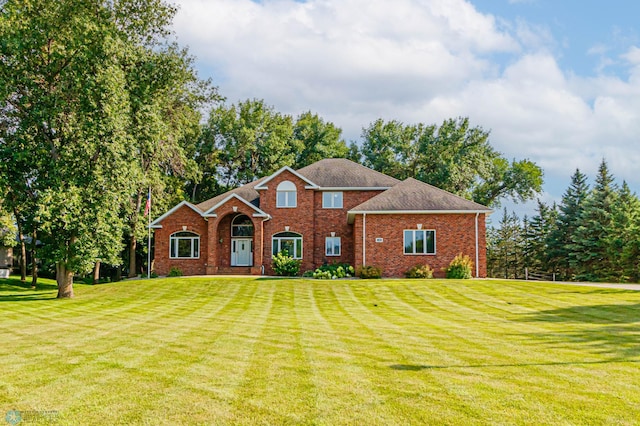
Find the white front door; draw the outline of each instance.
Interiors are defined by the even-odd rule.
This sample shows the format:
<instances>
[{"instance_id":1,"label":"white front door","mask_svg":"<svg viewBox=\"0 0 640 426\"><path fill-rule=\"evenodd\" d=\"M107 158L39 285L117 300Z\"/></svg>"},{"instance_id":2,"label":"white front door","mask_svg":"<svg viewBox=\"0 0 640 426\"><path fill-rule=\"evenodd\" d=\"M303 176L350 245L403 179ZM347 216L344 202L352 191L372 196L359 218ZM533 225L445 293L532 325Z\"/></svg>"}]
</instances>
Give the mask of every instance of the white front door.
<instances>
[{"instance_id":1,"label":"white front door","mask_svg":"<svg viewBox=\"0 0 640 426\"><path fill-rule=\"evenodd\" d=\"M240 239L234 238L232 239L231 256L231 266L253 266L252 245L252 239Z\"/></svg>"}]
</instances>

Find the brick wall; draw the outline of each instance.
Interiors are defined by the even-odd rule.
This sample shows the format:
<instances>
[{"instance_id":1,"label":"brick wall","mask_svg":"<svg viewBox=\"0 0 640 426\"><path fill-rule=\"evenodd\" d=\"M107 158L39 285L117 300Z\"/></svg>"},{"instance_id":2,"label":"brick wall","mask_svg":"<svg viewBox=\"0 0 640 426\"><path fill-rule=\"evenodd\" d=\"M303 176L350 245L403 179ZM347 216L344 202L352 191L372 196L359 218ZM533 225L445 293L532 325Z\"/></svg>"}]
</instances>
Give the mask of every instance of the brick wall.
<instances>
[{"instance_id":1,"label":"brick wall","mask_svg":"<svg viewBox=\"0 0 640 426\"><path fill-rule=\"evenodd\" d=\"M172 267L176 267L180 269L184 275L201 275L206 273L205 265L207 260L208 246L208 241L207 222L199 214L189 207L185 205L180 208L161 222L162 228L155 229L155 243L154 260L155 272L160 275L167 275ZM169 253L170 235L176 232L180 232L185 230L200 235L200 255L199 259L169 259Z\"/></svg>"},{"instance_id":2,"label":"brick wall","mask_svg":"<svg viewBox=\"0 0 640 426\"><path fill-rule=\"evenodd\" d=\"M384 276L404 276L405 271L418 264L429 264L434 270L434 276L439 277L445 276L443 270L458 253L468 254L475 263L475 213L473 214L426 214L382 215L370 214L366 215L366 243L365 260L367 265L382 267ZM436 255L405 255L403 231L407 229L417 229L417 224L422 224L422 229L427 230L432 229L436 230ZM479 276L486 277L486 259L485 214L480 214L478 218ZM354 224L355 252L355 266L361 266L363 261L362 244L362 231L363 215L357 215ZM376 238L382 238L384 242L376 242ZM475 277L475 264L473 273Z\"/></svg>"},{"instance_id":3,"label":"brick wall","mask_svg":"<svg viewBox=\"0 0 640 426\"><path fill-rule=\"evenodd\" d=\"M289 226L289 232L293 232L303 235L303 257L300 271L305 271L313 268L313 257L315 243L314 226L314 190L304 188L309 184L292 173L285 170L266 184L268 189L260 191L260 209L270 214L273 218L264 223L264 244L263 255L266 274L272 275L273 271L271 267L272 259L272 236L277 233L285 232L285 227ZM293 182L297 190L297 203L295 208L276 208L276 190L278 185L285 180Z\"/></svg>"},{"instance_id":4,"label":"brick wall","mask_svg":"<svg viewBox=\"0 0 640 426\"><path fill-rule=\"evenodd\" d=\"M323 192L316 191L314 197L314 204L315 208L314 217L315 238L316 242L313 259L314 267L317 267L325 263L334 263L334 262L354 264L355 259L354 254L354 248L353 225L347 224L347 212L351 209L373 197L381 193L383 191L343 191L343 208L339 209L322 209L322 202ZM335 232L335 236L341 238L341 256L325 256L325 238L331 236L331 232Z\"/></svg>"}]
</instances>

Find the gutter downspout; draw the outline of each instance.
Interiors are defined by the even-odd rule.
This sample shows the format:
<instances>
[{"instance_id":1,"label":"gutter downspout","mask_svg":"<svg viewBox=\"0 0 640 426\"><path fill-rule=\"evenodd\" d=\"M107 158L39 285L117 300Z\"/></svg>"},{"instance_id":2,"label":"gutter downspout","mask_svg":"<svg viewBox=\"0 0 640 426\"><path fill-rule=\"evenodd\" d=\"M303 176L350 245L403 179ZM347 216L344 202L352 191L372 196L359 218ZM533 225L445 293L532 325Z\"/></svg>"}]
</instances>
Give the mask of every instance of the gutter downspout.
<instances>
[{"instance_id":1,"label":"gutter downspout","mask_svg":"<svg viewBox=\"0 0 640 426\"><path fill-rule=\"evenodd\" d=\"M480 277L479 276L479 241L478 224L479 212L477 212L475 218L475 256L476 274L476 278Z\"/></svg>"},{"instance_id":2,"label":"gutter downspout","mask_svg":"<svg viewBox=\"0 0 640 426\"><path fill-rule=\"evenodd\" d=\"M262 262L261 267L261 275L263 276L265 275L264 254L265 250L264 243L264 223L272 218L270 215L266 215L268 216L262 220L261 227L262 252L261 258Z\"/></svg>"},{"instance_id":3,"label":"gutter downspout","mask_svg":"<svg viewBox=\"0 0 640 426\"><path fill-rule=\"evenodd\" d=\"M363 238L362 245L363 243L362 250L362 255L363 257L362 261L363 265L361 266L366 266L366 213L363 213Z\"/></svg>"}]
</instances>

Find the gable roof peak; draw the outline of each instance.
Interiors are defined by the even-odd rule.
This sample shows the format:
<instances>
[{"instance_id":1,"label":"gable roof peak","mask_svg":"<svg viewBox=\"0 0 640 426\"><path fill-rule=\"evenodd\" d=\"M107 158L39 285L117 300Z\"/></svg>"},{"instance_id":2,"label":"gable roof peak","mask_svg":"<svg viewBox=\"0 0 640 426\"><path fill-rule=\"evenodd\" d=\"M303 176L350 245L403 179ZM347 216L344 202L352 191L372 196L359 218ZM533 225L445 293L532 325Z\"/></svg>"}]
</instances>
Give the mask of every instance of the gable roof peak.
<instances>
[{"instance_id":1,"label":"gable roof peak","mask_svg":"<svg viewBox=\"0 0 640 426\"><path fill-rule=\"evenodd\" d=\"M267 189L266 184L273 179L285 171L289 172L296 176L308 184L309 187L314 188L319 187L314 182L298 172L294 170L288 166L284 166L270 176L266 177L262 180L260 184L256 185L255 188L257 190Z\"/></svg>"}]
</instances>

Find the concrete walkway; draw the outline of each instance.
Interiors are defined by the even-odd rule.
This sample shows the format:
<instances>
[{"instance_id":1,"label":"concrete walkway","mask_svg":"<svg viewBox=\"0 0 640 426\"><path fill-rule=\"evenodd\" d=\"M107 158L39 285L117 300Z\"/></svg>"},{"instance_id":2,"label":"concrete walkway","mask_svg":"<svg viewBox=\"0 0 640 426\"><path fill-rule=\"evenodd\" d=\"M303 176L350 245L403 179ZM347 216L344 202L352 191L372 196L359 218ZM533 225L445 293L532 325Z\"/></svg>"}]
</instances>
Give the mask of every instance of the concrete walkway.
<instances>
[{"instance_id":1,"label":"concrete walkway","mask_svg":"<svg viewBox=\"0 0 640 426\"><path fill-rule=\"evenodd\" d=\"M640 291L640 284L634 284L612 283L603 283L581 282L563 282L558 281L554 282L549 283L557 284L577 286L581 286L596 287L605 288L620 289Z\"/></svg>"}]
</instances>

